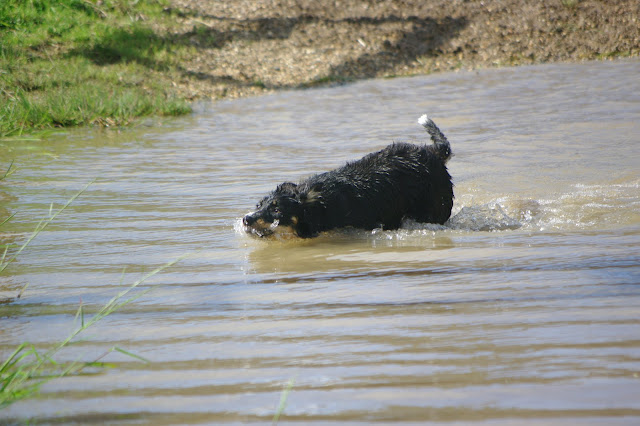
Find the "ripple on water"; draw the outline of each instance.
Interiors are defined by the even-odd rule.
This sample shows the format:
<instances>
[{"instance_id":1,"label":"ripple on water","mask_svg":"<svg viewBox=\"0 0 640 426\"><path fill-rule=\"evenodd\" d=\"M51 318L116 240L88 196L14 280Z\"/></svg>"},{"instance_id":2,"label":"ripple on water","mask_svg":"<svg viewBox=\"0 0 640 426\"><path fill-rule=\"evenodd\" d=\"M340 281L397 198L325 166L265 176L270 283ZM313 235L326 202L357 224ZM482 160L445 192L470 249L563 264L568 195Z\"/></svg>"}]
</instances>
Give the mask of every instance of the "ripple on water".
<instances>
[{"instance_id":1,"label":"ripple on water","mask_svg":"<svg viewBox=\"0 0 640 426\"><path fill-rule=\"evenodd\" d=\"M84 129L21 143L0 141L0 158L7 151L19 169L0 185L0 219L18 212L2 229L0 245L21 243L55 202L54 211L94 177L96 181L32 243L0 277L0 291L8 300L0 306L0 354L6 358L24 340L46 349L62 339L77 325L72 321L81 303L87 318L117 293L152 270L186 253L194 254L140 285L151 292L97 324L81 341L59 355L61 360L94 360L115 346L150 359L148 365L115 352L106 358L115 368L48 382L42 396L3 409L0 422L31 418L46 423L270 423L286 384L295 379L280 421L326 424L386 422L471 422L635 424L639 420L640 316L640 196L638 174L640 150L640 82L636 60L523 67L361 82L334 88L282 92L271 96L199 105L198 113L157 127L106 132ZM423 140L426 136L415 121L423 113L431 114L448 137L456 154L449 163L456 195L452 217L444 226L407 222L399 230L339 230L311 239L264 240L245 235L239 218L276 185L332 169L387 145L392 140ZM28 283L21 299L14 296Z\"/></svg>"}]
</instances>

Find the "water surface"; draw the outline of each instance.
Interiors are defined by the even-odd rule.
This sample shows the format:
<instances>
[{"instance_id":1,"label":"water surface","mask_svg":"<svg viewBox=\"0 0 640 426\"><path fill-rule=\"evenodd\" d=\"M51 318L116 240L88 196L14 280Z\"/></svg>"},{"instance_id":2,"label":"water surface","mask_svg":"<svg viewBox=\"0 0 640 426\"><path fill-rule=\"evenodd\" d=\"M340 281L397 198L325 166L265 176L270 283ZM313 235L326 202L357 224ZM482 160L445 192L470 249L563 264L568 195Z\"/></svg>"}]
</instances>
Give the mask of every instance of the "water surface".
<instances>
[{"instance_id":1,"label":"water surface","mask_svg":"<svg viewBox=\"0 0 640 426\"><path fill-rule=\"evenodd\" d=\"M105 358L118 366L99 373L55 380L46 385L38 398L22 401L0 413L0 422L31 418L52 423L166 424L271 423L285 385L294 380L280 424L471 422L518 424L638 424L640 416L640 62L636 60L536 66L362 82L351 85L200 105L193 116L120 131L80 130L57 133L40 141L0 142L0 159L5 168L13 158L19 170L0 184L0 221L17 211L0 235L2 242L22 242L53 204L54 211L94 178L89 188L40 235L0 277L0 354L4 358L20 343L28 340L44 350L69 335L80 302L89 314L151 270L189 252L194 254L140 285L153 290L87 331L80 343L61 353L59 360L93 360L115 345L151 360L148 365L114 352ZM275 185L334 168L398 140L423 142L427 136L415 120L427 112L450 139L455 155L449 163L456 194L453 216L445 226L408 223L398 231L342 231L307 240L263 241L242 234L238 219ZM14 297L28 283L21 299Z\"/></svg>"}]
</instances>

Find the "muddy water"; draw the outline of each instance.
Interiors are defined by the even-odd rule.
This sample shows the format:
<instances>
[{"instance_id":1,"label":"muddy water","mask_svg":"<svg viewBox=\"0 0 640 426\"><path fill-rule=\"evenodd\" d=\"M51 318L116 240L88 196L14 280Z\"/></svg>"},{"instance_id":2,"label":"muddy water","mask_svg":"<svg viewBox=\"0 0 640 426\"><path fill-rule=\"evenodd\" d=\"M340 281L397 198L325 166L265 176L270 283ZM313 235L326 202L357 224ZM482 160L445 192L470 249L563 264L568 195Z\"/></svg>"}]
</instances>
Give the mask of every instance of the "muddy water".
<instances>
[{"instance_id":1,"label":"muddy water","mask_svg":"<svg viewBox=\"0 0 640 426\"><path fill-rule=\"evenodd\" d=\"M40 141L0 142L3 168L14 158L19 170L0 185L1 219L18 212L2 229L3 242L22 242L53 203L54 211L92 179L96 181L36 239L0 277L0 353L3 357L24 340L46 349L77 327L73 317L81 302L89 315L127 286L155 268L185 254L192 255L140 285L151 292L89 329L78 344L59 354L58 360L93 360L115 345L151 360L148 365L115 352L105 357L115 368L49 382L38 398L22 401L0 412L0 422L32 418L46 422L130 424L271 423L286 384L293 383L280 423L437 422L638 424L640 413L640 61L549 65L363 82L345 86L203 105L190 117L118 132L76 131L52 135ZM450 138L456 156L449 162L456 193L453 218L444 226L408 223L399 231L343 231L304 241L261 241L241 233L238 220L275 184L328 170L398 140L425 140L416 119L426 111ZM28 283L21 299L14 296Z\"/></svg>"}]
</instances>

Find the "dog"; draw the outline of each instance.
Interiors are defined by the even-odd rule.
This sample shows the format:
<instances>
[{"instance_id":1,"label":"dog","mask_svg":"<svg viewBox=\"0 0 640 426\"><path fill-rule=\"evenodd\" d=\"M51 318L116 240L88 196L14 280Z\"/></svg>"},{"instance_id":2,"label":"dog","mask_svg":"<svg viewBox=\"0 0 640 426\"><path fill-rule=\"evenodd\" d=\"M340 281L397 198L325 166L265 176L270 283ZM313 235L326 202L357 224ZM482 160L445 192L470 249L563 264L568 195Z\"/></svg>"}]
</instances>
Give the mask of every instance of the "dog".
<instances>
[{"instance_id":1,"label":"dog","mask_svg":"<svg viewBox=\"0 0 640 426\"><path fill-rule=\"evenodd\" d=\"M445 163L452 157L450 142L431 119L424 115L418 121L428 132L433 143L429 145L419 145L397 142L335 170L315 175L298 183L284 182L257 204L256 211L245 215L242 220L245 232L261 237L287 234L303 238L310 238L329 230L348 227L370 230L375 229L393 230L400 227L404 219L412 219L418 222L444 224L450 217L453 204L453 184Z\"/></svg>"}]
</instances>

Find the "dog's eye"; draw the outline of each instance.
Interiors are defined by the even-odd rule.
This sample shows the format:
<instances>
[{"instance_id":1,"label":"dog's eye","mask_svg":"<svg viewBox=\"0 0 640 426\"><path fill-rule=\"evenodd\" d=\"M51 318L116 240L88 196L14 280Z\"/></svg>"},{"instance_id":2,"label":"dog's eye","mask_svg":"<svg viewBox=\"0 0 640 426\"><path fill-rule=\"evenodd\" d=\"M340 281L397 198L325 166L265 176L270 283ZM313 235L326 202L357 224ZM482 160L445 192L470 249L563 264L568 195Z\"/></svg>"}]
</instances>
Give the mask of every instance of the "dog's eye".
<instances>
[{"instance_id":1,"label":"dog's eye","mask_svg":"<svg viewBox=\"0 0 640 426\"><path fill-rule=\"evenodd\" d=\"M276 206L274 207L273 208L273 213L276 214L280 214L280 209Z\"/></svg>"}]
</instances>

